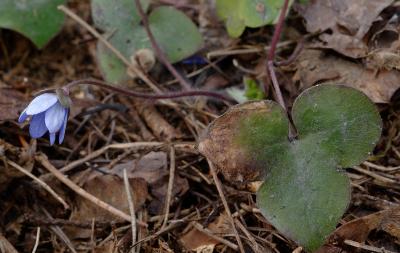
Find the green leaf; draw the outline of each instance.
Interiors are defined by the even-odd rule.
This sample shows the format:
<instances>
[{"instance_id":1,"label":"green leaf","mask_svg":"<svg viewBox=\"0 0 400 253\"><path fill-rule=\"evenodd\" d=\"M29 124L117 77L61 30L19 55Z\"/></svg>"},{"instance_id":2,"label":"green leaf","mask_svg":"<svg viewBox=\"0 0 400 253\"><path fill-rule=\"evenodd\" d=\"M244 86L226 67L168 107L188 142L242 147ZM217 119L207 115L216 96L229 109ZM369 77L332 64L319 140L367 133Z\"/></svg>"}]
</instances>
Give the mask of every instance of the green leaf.
<instances>
[{"instance_id":1,"label":"green leaf","mask_svg":"<svg viewBox=\"0 0 400 253\"><path fill-rule=\"evenodd\" d=\"M263 91L255 80L250 78L244 77L243 81L245 86L245 89L240 89L236 87L230 87L226 89L226 91L229 95L230 96L239 103L243 103L250 100L260 100L266 97Z\"/></svg>"},{"instance_id":2,"label":"green leaf","mask_svg":"<svg viewBox=\"0 0 400 253\"><path fill-rule=\"evenodd\" d=\"M94 0L92 4L92 13L96 26L106 32L110 37L109 41L125 58L129 59L134 55L137 50L145 48L152 49L149 39L144 29L140 24L140 19L135 7L134 1L128 0L107 1L105 0ZM148 16L150 28L157 42L172 63L177 62L189 56L197 51L202 46L202 37L194 23L185 15L181 12L171 7L158 7ZM107 48L100 42L98 42L97 53L98 62L102 73L107 81L115 83L122 82L128 79L126 72L126 66ZM143 6L147 8L149 3L146 1L142 0Z\"/></svg>"},{"instance_id":3,"label":"green leaf","mask_svg":"<svg viewBox=\"0 0 400 253\"><path fill-rule=\"evenodd\" d=\"M139 14L136 9L134 1L128 0L119 0L115 1L103 0L91 0L91 11L94 23L96 27L105 31L112 31L113 29L117 29L130 27L132 29L139 24L141 19ZM149 6L149 0L141 0L141 5L145 12L146 12Z\"/></svg>"},{"instance_id":4,"label":"green leaf","mask_svg":"<svg viewBox=\"0 0 400 253\"><path fill-rule=\"evenodd\" d=\"M362 162L372 150L380 136L382 124L379 114L374 104L362 93L349 87L337 85L320 85L311 88L303 92L296 100L292 112L293 121L298 133L298 138L292 141L288 141L288 120L285 113L279 105L271 101L267 101L256 110L241 114L237 121L239 125L239 133L233 137L236 144L244 148L246 154L251 160L264 163L268 170L265 181L257 193L257 203L265 217L280 231L303 246L308 251L313 251L319 248L324 242L327 236L334 230L337 223L345 211L350 200L350 183L347 177L339 168L354 166Z\"/></svg>"},{"instance_id":5,"label":"green leaf","mask_svg":"<svg viewBox=\"0 0 400 253\"><path fill-rule=\"evenodd\" d=\"M57 10L58 5L64 4L65 0L0 0L0 27L10 29L18 32L29 38L38 48L44 47L49 41L53 37L60 31L64 21L64 16L61 11Z\"/></svg>"},{"instance_id":6,"label":"green leaf","mask_svg":"<svg viewBox=\"0 0 400 253\"><path fill-rule=\"evenodd\" d=\"M240 10L239 14L245 21L246 26L255 28L269 24L274 24L276 19L279 15L280 9L283 5L284 1L280 0L245 0L240 2L240 7L239 5Z\"/></svg>"},{"instance_id":7,"label":"green leaf","mask_svg":"<svg viewBox=\"0 0 400 253\"><path fill-rule=\"evenodd\" d=\"M191 55L201 47L203 43L202 37L196 26L186 15L172 7L159 7L150 14L149 19L150 27L156 39L156 40L167 55L168 59L172 62L177 62Z\"/></svg>"},{"instance_id":8,"label":"green leaf","mask_svg":"<svg viewBox=\"0 0 400 253\"><path fill-rule=\"evenodd\" d=\"M259 100L265 98L265 96L264 91L260 88L258 84L254 79L248 78L244 78L245 88L245 96L246 96L248 100Z\"/></svg>"},{"instance_id":9,"label":"green leaf","mask_svg":"<svg viewBox=\"0 0 400 253\"><path fill-rule=\"evenodd\" d=\"M216 5L217 13L219 17L225 21L229 35L233 37L239 37L243 32L246 27L250 27L255 28L270 24L274 24L279 16L280 8L283 6L284 0L217 0Z\"/></svg>"}]
</instances>

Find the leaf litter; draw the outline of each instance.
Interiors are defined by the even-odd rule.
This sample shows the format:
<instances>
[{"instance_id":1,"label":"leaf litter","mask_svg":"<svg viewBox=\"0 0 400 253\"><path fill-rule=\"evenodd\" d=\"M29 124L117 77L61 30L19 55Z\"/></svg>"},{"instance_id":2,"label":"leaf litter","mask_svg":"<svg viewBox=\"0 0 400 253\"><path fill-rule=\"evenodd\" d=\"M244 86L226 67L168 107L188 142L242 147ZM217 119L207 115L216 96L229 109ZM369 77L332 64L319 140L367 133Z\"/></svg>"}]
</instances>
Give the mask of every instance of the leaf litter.
<instances>
[{"instance_id":1,"label":"leaf litter","mask_svg":"<svg viewBox=\"0 0 400 253\"><path fill-rule=\"evenodd\" d=\"M78 113L69 122L72 126L63 146L50 147L44 138L30 144L28 136L14 123L18 115L35 91L63 84L87 76L102 78L94 58L96 43L86 31L68 18L63 30L43 51L38 51L22 37L9 31L1 31L0 74L0 179L4 181L0 186L0 244L11 252L30 252L35 244L37 226L41 227L39 252L63 252L67 250L83 252L111 252L119 249L127 252L131 246L131 232L127 223L92 205L52 178L46 182L72 206L70 210L65 209L32 180L6 165L9 159L41 178L48 174L40 164L34 161L33 156L43 151L54 166L62 168L72 162L84 159L103 147L115 143L143 143L143 147L128 149L109 149L98 156L81 162L65 174L86 191L129 214L121 172L127 168L133 193L141 197L136 201L137 217L148 226L138 225L138 243L134 246L142 252L182 252L204 248L208 252L234 252L235 239L206 163L195 147L198 136L215 117L221 114L228 108L214 101L187 104L179 101L177 108L164 103L144 104L88 87L74 92L73 96L89 102L99 113L90 112L83 116ZM399 25L395 18L398 5L392 1L312 1L307 12L298 11L304 18L307 31L299 29L297 36L305 36L309 33L331 31L308 37L305 46L296 60L278 70L288 105L304 89L313 85L329 81L341 82L361 90L379 104L384 123L384 133L369 161L376 167L364 162L359 169L346 170L351 179L353 195L351 205L325 246L335 250L351 252L365 245L394 252L399 251L400 243L398 224L399 186L400 147L399 128L399 101L395 94L400 86L398 71L398 37ZM263 68L261 58L265 57L258 49L269 45L265 35L271 35L270 28L248 29L240 39L233 40L226 37L226 31L221 21L207 15L210 1L160 1L194 8L179 7L196 22L200 23L205 42L203 54L219 49L218 62L204 70L196 65L176 65L185 73L200 72L191 78L201 88L203 79L218 74L229 77L229 86L242 87L242 79L250 75L231 64L233 58L238 58L248 69ZM261 215L254 202L254 191L247 190L251 185L233 183L228 174L221 181L234 219L242 225L237 227L246 249L251 253L263 248L267 252L291 252L297 249L297 245L280 234ZM172 139L176 149L176 171L167 226L162 228L168 184L170 159L168 149ZM89 22L90 6L87 1L70 1L70 7ZM149 74L161 84L167 84L172 78L157 63ZM283 33L282 40L285 44L279 48L281 56L286 57L293 49L292 35ZM301 22L291 22L300 18L289 14L287 25L296 30ZM146 87L131 80L129 84L133 89L151 92ZM128 112L111 109L113 104L122 104L129 108ZM236 55L241 49L259 52ZM357 247L349 245L349 241L360 243ZM201 20L196 20L199 9L202 13ZM209 235L215 235L225 240L219 241ZM218 41L219 34L224 34L223 41ZM180 89L170 84L162 87ZM227 166L233 161L225 157ZM217 147L210 153L219 154ZM315 22L330 17L327 22ZM391 203L391 209L381 203ZM155 143L150 148L144 143ZM232 177L238 178L236 171Z\"/></svg>"}]
</instances>

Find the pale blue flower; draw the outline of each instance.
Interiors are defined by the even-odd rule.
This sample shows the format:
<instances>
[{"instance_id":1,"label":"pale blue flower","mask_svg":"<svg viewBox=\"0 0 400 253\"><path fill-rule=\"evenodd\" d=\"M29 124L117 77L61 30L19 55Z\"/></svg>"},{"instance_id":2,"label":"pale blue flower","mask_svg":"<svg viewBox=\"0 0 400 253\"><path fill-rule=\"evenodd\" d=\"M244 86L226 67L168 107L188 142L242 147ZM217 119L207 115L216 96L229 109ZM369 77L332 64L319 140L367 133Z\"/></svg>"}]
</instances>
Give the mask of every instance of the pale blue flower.
<instances>
[{"instance_id":1,"label":"pale blue flower","mask_svg":"<svg viewBox=\"0 0 400 253\"><path fill-rule=\"evenodd\" d=\"M54 93L44 93L34 98L31 102L21 114L18 121L20 123L26 120L30 115L31 117L29 131L32 138L41 138L48 130L50 137L50 142L52 146L55 141L58 132L58 141L60 145L63 142L65 133L68 116L69 112L69 106L65 103L61 104L59 97Z\"/></svg>"}]
</instances>

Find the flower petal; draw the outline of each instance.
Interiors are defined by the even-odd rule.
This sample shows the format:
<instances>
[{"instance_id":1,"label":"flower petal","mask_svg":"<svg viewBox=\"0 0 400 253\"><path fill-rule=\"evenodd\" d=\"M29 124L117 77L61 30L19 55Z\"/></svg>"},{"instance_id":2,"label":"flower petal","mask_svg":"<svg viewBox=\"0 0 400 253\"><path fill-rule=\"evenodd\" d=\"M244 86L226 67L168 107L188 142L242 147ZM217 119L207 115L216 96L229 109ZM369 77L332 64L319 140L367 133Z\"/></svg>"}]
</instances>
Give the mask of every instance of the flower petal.
<instances>
[{"instance_id":1,"label":"flower petal","mask_svg":"<svg viewBox=\"0 0 400 253\"><path fill-rule=\"evenodd\" d=\"M43 112L44 113L37 114L33 116L30 124L29 131L32 138L38 138L42 137L47 131L47 128L45 124L45 113Z\"/></svg>"},{"instance_id":2,"label":"flower petal","mask_svg":"<svg viewBox=\"0 0 400 253\"><path fill-rule=\"evenodd\" d=\"M69 110L67 108L66 111L63 124L60 130L59 135L59 144L61 144L63 142L65 134L66 128L67 123L68 119Z\"/></svg>"},{"instance_id":3,"label":"flower petal","mask_svg":"<svg viewBox=\"0 0 400 253\"><path fill-rule=\"evenodd\" d=\"M19 115L18 123L23 123L21 122L25 121L28 116L26 113L26 109L21 113L20 117Z\"/></svg>"},{"instance_id":4,"label":"flower petal","mask_svg":"<svg viewBox=\"0 0 400 253\"><path fill-rule=\"evenodd\" d=\"M46 126L50 133L55 133L59 131L63 123L65 115L67 109L63 107L60 103L57 102L45 112L45 122Z\"/></svg>"},{"instance_id":5,"label":"flower petal","mask_svg":"<svg viewBox=\"0 0 400 253\"><path fill-rule=\"evenodd\" d=\"M34 115L45 111L52 106L58 101L58 98L56 94L52 93L44 93L33 99L26 109L26 114L30 115Z\"/></svg>"},{"instance_id":6,"label":"flower petal","mask_svg":"<svg viewBox=\"0 0 400 253\"><path fill-rule=\"evenodd\" d=\"M50 144L53 145L55 141L56 138L56 134L54 133L50 133Z\"/></svg>"}]
</instances>

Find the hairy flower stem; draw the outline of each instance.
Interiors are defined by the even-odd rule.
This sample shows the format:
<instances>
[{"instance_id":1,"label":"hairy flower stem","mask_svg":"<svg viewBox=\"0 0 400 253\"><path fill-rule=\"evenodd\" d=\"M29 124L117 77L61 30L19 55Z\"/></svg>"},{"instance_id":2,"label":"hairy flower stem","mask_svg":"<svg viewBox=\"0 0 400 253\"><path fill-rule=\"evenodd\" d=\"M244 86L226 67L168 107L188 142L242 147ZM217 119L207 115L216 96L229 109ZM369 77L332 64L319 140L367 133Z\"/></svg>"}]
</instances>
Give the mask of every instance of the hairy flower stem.
<instances>
[{"instance_id":1,"label":"hairy flower stem","mask_svg":"<svg viewBox=\"0 0 400 253\"><path fill-rule=\"evenodd\" d=\"M172 99L186 97L203 96L210 97L225 101L230 103L233 101L221 94L214 92L210 91L196 90L177 92L173 92L162 94L149 94L132 91L121 87L113 86L113 85L103 81L94 79L83 79L79 80L73 81L62 87L68 93L71 88L78 85L82 84L86 84L93 85L129 96L138 98L154 100L167 99Z\"/></svg>"}]
</instances>

